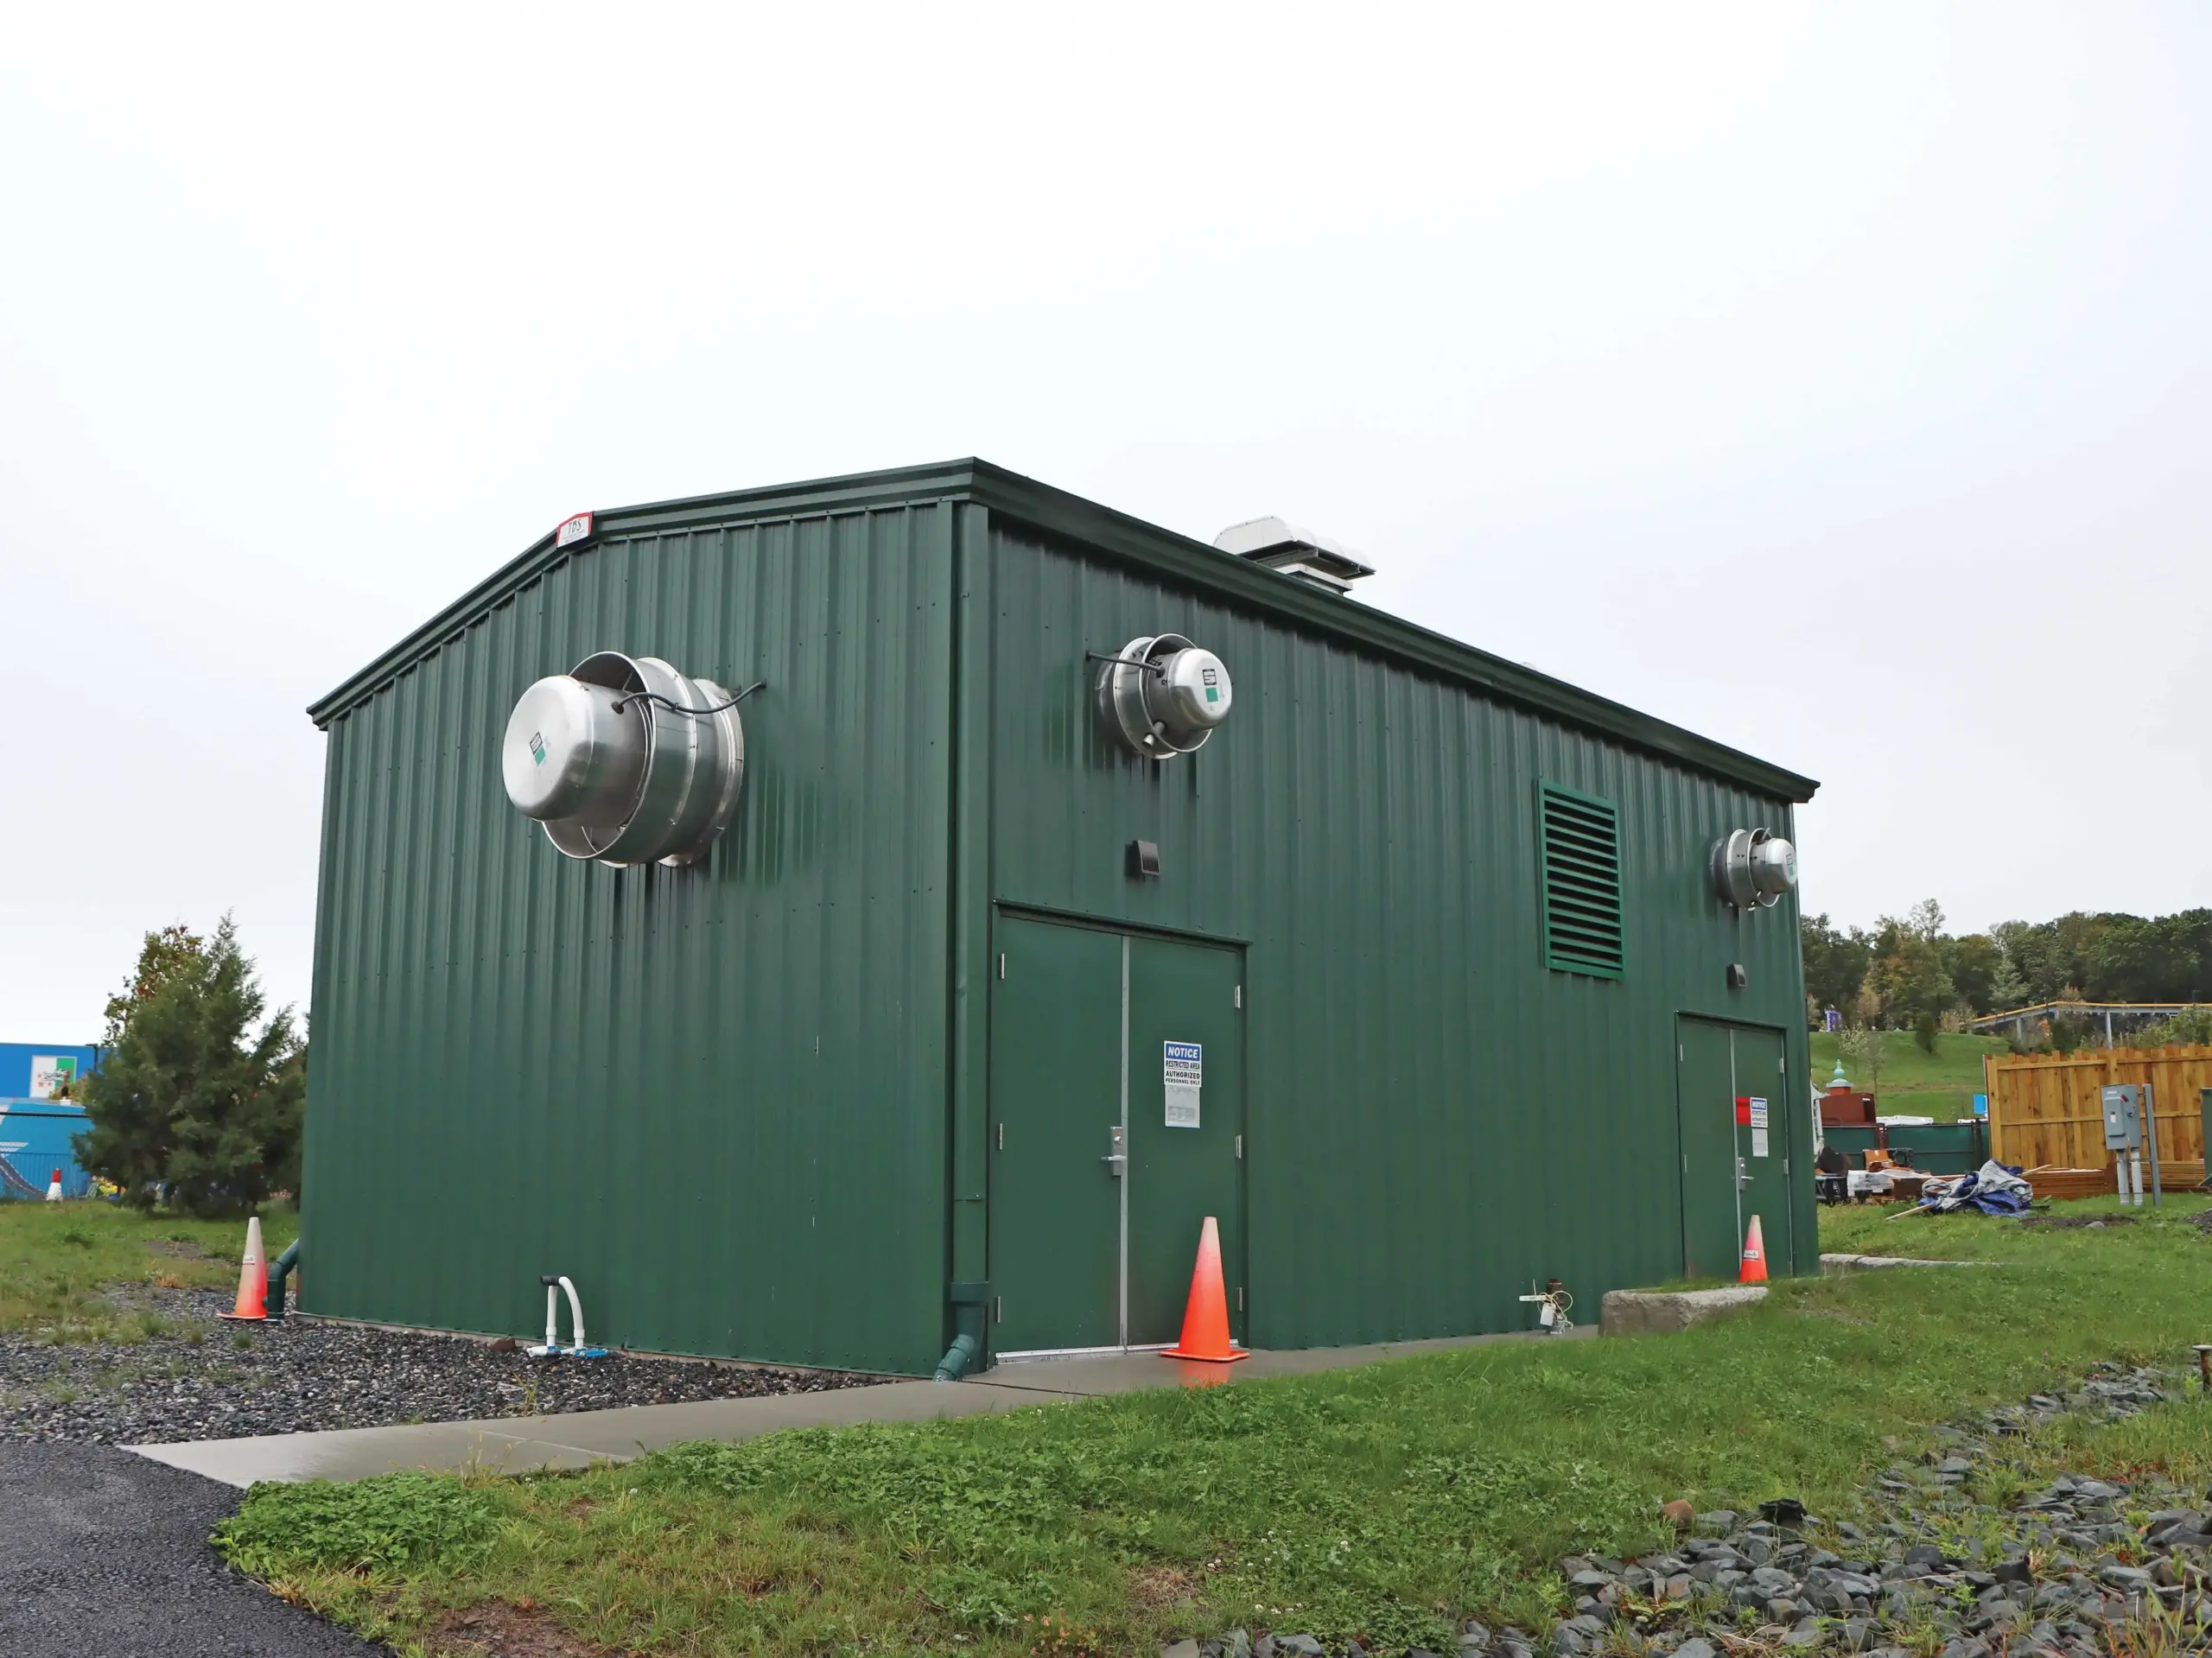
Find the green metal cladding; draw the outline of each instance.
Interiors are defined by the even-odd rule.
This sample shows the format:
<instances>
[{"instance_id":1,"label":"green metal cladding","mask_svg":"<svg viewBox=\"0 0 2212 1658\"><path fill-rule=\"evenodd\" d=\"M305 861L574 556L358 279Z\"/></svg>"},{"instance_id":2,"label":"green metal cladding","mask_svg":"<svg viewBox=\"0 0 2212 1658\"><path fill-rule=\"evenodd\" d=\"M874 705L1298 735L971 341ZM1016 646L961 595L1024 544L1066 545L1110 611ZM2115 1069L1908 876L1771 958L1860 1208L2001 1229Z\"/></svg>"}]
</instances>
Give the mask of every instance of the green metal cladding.
<instances>
[{"instance_id":1,"label":"green metal cladding","mask_svg":"<svg viewBox=\"0 0 2212 1658\"><path fill-rule=\"evenodd\" d=\"M632 1348L926 1374L954 1328L948 1288L987 1278L989 984L1000 917L1054 917L1242 945L1245 964L1244 1196L1249 1340L1262 1347L1325 1344L1526 1327L1529 1280L1560 1277L1582 1299L1682 1270L1675 1032L1685 1013L1780 1032L1777 1149L1808 1175L1766 1229L1776 1267L1814 1270L1807 1068L1795 901L1740 916L1710 894L1708 848L1728 829L1763 825L1785 836L1810 781L1372 610L975 461L604 512L581 544L541 543L310 710L329 733L304 1202L304 1309L332 1316L480 1331L531 1331L542 1318L540 1272L575 1277L594 1336ZM521 689L602 648L658 656L728 684L767 683L744 707L748 772L735 823L701 867L620 870L564 859L505 799L496 750ZM1236 677L1236 713L1198 754L1160 764L1114 749L1096 731L1086 654L1167 631L1218 652ZM1545 791L1609 806L1618 823L1618 977L1547 966ZM1160 879L1131 880L1123 852L1135 838L1159 844Z\"/></svg>"}]
</instances>

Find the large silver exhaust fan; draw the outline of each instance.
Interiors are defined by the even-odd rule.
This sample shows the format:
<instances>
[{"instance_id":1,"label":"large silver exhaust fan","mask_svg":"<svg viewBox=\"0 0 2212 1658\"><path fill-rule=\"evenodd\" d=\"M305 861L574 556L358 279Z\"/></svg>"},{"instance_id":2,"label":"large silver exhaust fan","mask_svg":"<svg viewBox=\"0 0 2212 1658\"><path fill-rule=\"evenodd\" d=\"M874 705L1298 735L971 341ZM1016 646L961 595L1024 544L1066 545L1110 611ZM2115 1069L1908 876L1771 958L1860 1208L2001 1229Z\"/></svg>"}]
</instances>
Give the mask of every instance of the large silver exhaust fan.
<instances>
[{"instance_id":1,"label":"large silver exhaust fan","mask_svg":"<svg viewBox=\"0 0 2212 1658\"><path fill-rule=\"evenodd\" d=\"M566 856L619 866L693 863L703 859L735 813L744 773L743 732L734 704L751 690L734 696L710 680L685 677L664 660L601 651L567 673L541 679L524 690L507 723L500 760L510 801L525 816L542 823L548 838Z\"/></svg>"},{"instance_id":2,"label":"large silver exhaust fan","mask_svg":"<svg viewBox=\"0 0 2212 1658\"><path fill-rule=\"evenodd\" d=\"M1162 760L1197 750L1230 715L1233 695L1230 675L1218 657L1177 633L1132 638L1115 657L1103 658L1096 694L1101 721L1107 733L1139 754Z\"/></svg>"},{"instance_id":3,"label":"large silver exhaust fan","mask_svg":"<svg viewBox=\"0 0 2212 1658\"><path fill-rule=\"evenodd\" d=\"M1711 875L1717 897L1739 910L1771 906L1797 886L1797 873L1793 843L1763 829L1734 830L1716 842L1711 854Z\"/></svg>"}]
</instances>

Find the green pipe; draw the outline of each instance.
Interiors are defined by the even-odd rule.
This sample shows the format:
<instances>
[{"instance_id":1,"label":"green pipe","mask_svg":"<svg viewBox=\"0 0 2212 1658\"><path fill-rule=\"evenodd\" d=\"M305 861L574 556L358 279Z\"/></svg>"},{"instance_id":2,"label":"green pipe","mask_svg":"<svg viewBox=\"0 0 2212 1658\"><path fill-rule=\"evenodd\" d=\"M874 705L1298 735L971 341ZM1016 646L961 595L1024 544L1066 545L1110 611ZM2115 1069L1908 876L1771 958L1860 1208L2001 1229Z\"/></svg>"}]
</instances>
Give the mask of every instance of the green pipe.
<instances>
[{"instance_id":1,"label":"green pipe","mask_svg":"<svg viewBox=\"0 0 2212 1658\"><path fill-rule=\"evenodd\" d=\"M980 1344L973 1335L963 1333L957 1337L935 1370L934 1380L940 1382L954 1382L959 1380L978 1355Z\"/></svg>"},{"instance_id":2,"label":"green pipe","mask_svg":"<svg viewBox=\"0 0 2212 1658\"><path fill-rule=\"evenodd\" d=\"M266 1305L268 1316L273 1319L285 1317L286 1286L289 1278L298 1265L301 1251L301 1242L296 1237L278 1257L270 1268Z\"/></svg>"}]
</instances>

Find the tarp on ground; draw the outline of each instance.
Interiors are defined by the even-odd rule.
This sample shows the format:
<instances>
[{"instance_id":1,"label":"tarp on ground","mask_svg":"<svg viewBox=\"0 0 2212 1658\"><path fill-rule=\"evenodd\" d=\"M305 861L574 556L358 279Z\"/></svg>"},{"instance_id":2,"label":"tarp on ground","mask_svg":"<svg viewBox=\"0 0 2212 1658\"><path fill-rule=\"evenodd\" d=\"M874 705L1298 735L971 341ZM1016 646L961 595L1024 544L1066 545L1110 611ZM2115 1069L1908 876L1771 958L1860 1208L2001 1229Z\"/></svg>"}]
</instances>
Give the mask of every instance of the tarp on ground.
<instances>
[{"instance_id":1,"label":"tarp on ground","mask_svg":"<svg viewBox=\"0 0 2212 1658\"><path fill-rule=\"evenodd\" d=\"M1988 1160L1976 1172L1949 1178L1929 1180L1923 1188L1920 1207L1947 1213L1971 1206L1990 1215L2017 1215L2026 1210L2033 1195L2031 1185L2022 1177L2022 1170Z\"/></svg>"}]
</instances>

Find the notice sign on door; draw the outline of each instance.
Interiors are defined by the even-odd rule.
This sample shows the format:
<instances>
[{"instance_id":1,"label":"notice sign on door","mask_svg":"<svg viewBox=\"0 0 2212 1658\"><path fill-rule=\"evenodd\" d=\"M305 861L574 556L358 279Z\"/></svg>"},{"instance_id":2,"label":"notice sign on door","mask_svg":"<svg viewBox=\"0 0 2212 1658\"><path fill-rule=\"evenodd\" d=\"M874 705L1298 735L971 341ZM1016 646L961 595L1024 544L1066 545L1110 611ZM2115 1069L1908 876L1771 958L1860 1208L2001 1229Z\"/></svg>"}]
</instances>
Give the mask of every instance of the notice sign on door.
<instances>
[{"instance_id":1,"label":"notice sign on door","mask_svg":"<svg viewBox=\"0 0 2212 1658\"><path fill-rule=\"evenodd\" d=\"M1762 1158L1770 1155L1769 1121L1769 1104L1766 1099L1754 1096L1748 1100L1748 1121L1751 1129L1751 1155Z\"/></svg>"},{"instance_id":2,"label":"notice sign on door","mask_svg":"<svg viewBox=\"0 0 2212 1658\"><path fill-rule=\"evenodd\" d=\"M1163 1044L1163 1077L1165 1093L1165 1127L1198 1129L1201 1123L1200 1102L1203 1082L1203 1047L1201 1044L1169 1041Z\"/></svg>"}]
</instances>

